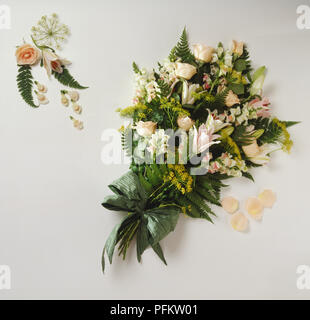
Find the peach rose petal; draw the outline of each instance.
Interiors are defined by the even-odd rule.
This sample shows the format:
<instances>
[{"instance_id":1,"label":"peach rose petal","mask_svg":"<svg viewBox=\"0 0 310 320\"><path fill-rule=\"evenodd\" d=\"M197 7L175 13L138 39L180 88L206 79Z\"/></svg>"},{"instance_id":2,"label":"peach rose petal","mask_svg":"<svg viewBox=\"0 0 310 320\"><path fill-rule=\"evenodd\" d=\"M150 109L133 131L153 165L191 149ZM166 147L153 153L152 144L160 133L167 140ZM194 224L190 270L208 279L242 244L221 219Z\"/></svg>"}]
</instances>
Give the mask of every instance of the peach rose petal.
<instances>
[{"instance_id":1,"label":"peach rose petal","mask_svg":"<svg viewBox=\"0 0 310 320\"><path fill-rule=\"evenodd\" d=\"M236 199L232 197L227 197L223 198L221 203L224 210L227 212L232 214L233 213L238 209L239 205L239 201Z\"/></svg>"},{"instance_id":2,"label":"peach rose petal","mask_svg":"<svg viewBox=\"0 0 310 320\"><path fill-rule=\"evenodd\" d=\"M246 209L249 214L256 220L260 220L262 218L263 206L262 202L257 198L255 197L251 197L247 199L246 204Z\"/></svg>"},{"instance_id":3,"label":"peach rose petal","mask_svg":"<svg viewBox=\"0 0 310 320\"><path fill-rule=\"evenodd\" d=\"M269 189L264 189L258 196L258 197L262 203L262 205L266 208L272 208L272 207L276 200L276 195L273 191Z\"/></svg>"},{"instance_id":4,"label":"peach rose petal","mask_svg":"<svg viewBox=\"0 0 310 320\"><path fill-rule=\"evenodd\" d=\"M239 212L232 214L232 216L230 222L233 229L240 232L245 231L248 227L248 219L243 213Z\"/></svg>"}]
</instances>

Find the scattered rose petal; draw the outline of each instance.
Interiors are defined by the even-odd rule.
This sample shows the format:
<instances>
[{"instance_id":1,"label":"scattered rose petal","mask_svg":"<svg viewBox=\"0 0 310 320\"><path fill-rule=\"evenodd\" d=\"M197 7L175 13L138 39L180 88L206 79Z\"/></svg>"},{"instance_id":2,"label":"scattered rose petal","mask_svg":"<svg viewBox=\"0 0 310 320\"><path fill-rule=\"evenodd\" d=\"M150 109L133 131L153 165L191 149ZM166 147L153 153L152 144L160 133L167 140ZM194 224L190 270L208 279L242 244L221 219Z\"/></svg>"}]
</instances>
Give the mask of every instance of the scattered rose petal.
<instances>
[{"instance_id":1,"label":"scattered rose petal","mask_svg":"<svg viewBox=\"0 0 310 320\"><path fill-rule=\"evenodd\" d=\"M276 196L274 192L273 191L269 189L264 189L258 196L258 197L262 203L263 206L267 208L272 208L272 207L276 200Z\"/></svg>"},{"instance_id":2,"label":"scattered rose petal","mask_svg":"<svg viewBox=\"0 0 310 320\"><path fill-rule=\"evenodd\" d=\"M222 203L221 203L224 210L229 213L233 213L238 209L239 205L239 201L236 199L232 197L226 197L222 199Z\"/></svg>"},{"instance_id":3,"label":"scattered rose petal","mask_svg":"<svg viewBox=\"0 0 310 320\"><path fill-rule=\"evenodd\" d=\"M248 220L246 216L242 213L241 212L237 212L232 215L230 222L233 229L240 232L245 231L248 227Z\"/></svg>"},{"instance_id":4,"label":"scattered rose petal","mask_svg":"<svg viewBox=\"0 0 310 320\"><path fill-rule=\"evenodd\" d=\"M247 199L246 204L246 209L249 214L256 220L260 220L262 218L263 206L262 202L257 198L255 197L251 197Z\"/></svg>"}]
</instances>

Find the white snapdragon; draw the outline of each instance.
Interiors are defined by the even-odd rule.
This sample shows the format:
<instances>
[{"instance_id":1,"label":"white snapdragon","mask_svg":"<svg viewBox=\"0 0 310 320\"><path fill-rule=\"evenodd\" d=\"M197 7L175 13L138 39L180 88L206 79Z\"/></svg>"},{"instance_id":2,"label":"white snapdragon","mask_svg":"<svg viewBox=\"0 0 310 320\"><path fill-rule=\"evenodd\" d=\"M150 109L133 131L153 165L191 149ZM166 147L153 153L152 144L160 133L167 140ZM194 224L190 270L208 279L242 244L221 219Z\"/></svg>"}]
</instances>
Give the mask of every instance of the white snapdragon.
<instances>
[{"instance_id":1,"label":"white snapdragon","mask_svg":"<svg viewBox=\"0 0 310 320\"><path fill-rule=\"evenodd\" d=\"M135 73L135 79L134 77L135 87L135 95L133 99L134 104L140 102L138 101L144 100L147 102L151 102L156 96L159 91L160 91L158 85L155 80L154 70L150 72L145 69L145 68L141 68L140 73Z\"/></svg>"},{"instance_id":2,"label":"white snapdragon","mask_svg":"<svg viewBox=\"0 0 310 320\"><path fill-rule=\"evenodd\" d=\"M165 81L166 83L170 85L173 83L174 83L177 78L175 71L176 69L176 64L175 62L171 62L168 58L166 59L165 59L161 62L160 75L161 79Z\"/></svg>"}]
</instances>

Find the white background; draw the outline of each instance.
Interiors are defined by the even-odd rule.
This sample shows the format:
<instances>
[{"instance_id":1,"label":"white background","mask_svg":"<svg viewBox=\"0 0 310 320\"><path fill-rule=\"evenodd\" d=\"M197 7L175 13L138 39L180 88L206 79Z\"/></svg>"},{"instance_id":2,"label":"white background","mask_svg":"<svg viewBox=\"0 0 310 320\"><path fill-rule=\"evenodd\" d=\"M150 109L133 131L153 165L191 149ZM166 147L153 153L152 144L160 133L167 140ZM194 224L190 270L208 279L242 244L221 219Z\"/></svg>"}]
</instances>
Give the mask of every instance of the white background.
<instances>
[{"instance_id":1,"label":"white background","mask_svg":"<svg viewBox=\"0 0 310 320\"><path fill-rule=\"evenodd\" d=\"M22 298L95 299L241 299L310 298L310 291L296 289L296 267L301 264L310 265L309 230L310 223L309 198L309 127L310 105L309 74L310 30L298 30L296 26L296 7L301 4L310 4L306 1L250 1L246 0L224 1L152 1L146 0L114 1L25 1L1 0L0 4L9 4L12 12L12 30L0 30L0 107L0 264L10 265L12 273L12 290L0 290L0 299ZM165 58L178 39L185 24L188 29L191 43L199 42L214 46L220 41L227 45L231 39L243 40L248 44L255 66L266 65L268 69L264 92L271 100L274 113L282 120L303 120L302 124L289 130L295 143L290 156L280 152L274 156L268 168L254 170L255 184L245 179L235 179L224 193L236 196L243 203L248 196L256 195L262 188L272 188L277 194L278 199L273 209L266 211L262 222L250 221L250 231L244 235L233 231L229 224L229 215L216 208L218 216L213 225L205 221L181 217L176 229L161 243L169 266L165 267L150 249L144 253L142 265L137 262L134 248L129 252L128 260L124 262L116 256L113 265L102 275L100 261L104 242L121 215L106 210L99 204L109 192L107 185L127 170L127 165L104 165L100 158L102 147L101 134L105 128L119 128L122 123L114 109L130 105L132 93L132 61L149 68L155 67L158 60ZM61 105L59 91L62 87L55 81L48 81L43 69L37 67L35 77L49 86L48 97L51 103L36 110L25 104L17 92L15 79L17 70L14 54L16 45L20 45L23 38L28 39L30 29L42 15L57 12L63 22L70 26L72 35L62 54L73 62L70 70L82 84L90 85L90 89L81 93L85 130L81 132L74 129L69 118L72 112Z\"/></svg>"}]
</instances>

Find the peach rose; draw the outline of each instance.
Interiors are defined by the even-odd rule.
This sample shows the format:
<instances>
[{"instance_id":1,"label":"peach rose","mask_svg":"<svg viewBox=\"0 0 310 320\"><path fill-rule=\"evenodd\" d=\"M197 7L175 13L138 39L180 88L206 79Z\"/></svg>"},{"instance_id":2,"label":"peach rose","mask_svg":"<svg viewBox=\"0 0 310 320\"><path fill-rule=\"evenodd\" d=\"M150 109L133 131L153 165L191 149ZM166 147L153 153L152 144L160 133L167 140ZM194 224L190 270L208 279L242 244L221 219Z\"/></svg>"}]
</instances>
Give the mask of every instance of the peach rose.
<instances>
[{"instance_id":1,"label":"peach rose","mask_svg":"<svg viewBox=\"0 0 310 320\"><path fill-rule=\"evenodd\" d=\"M136 129L138 134L141 136L146 137L150 137L154 133L156 129L157 123L155 123L151 121L143 122L144 121L139 121L136 125Z\"/></svg>"},{"instance_id":2,"label":"peach rose","mask_svg":"<svg viewBox=\"0 0 310 320\"><path fill-rule=\"evenodd\" d=\"M180 128L186 131L187 131L194 125L194 121L190 118L187 116L179 116L177 120L177 123L179 127Z\"/></svg>"},{"instance_id":3,"label":"peach rose","mask_svg":"<svg viewBox=\"0 0 310 320\"><path fill-rule=\"evenodd\" d=\"M229 89L228 95L226 97L225 102L227 107L231 107L236 104L240 103L240 101L237 95L232 92L234 91L230 90Z\"/></svg>"},{"instance_id":4,"label":"peach rose","mask_svg":"<svg viewBox=\"0 0 310 320\"><path fill-rule=\"evenodd\" d=\"M37 63L40 59L41 58L41 54L39 50L31 45L29 44L25 44L17 48L15 55L16 55L17 64L20 65L33 65Z\"/></svg>"}]
</instances>

